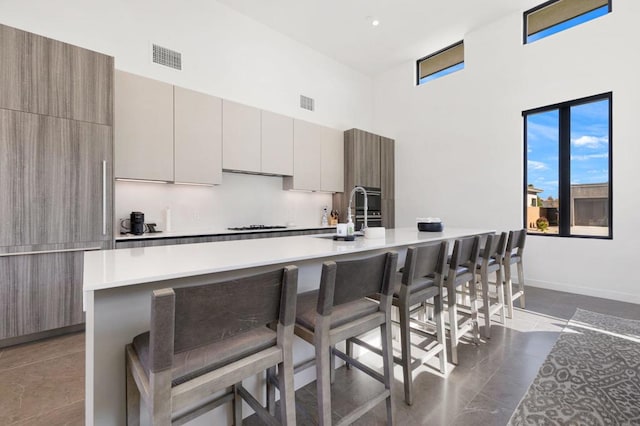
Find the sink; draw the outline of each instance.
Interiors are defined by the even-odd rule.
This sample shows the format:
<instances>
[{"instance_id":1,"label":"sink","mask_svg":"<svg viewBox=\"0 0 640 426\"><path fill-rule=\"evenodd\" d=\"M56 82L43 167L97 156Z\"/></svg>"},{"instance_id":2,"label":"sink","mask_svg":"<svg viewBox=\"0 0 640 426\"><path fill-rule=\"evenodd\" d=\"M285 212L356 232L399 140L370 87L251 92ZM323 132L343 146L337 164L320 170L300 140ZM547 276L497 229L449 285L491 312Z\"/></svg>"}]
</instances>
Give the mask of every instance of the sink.
<instances>
[{"instance_id":1,"label":"sink","mask_svg":"<svg viewBox=\"0 0 640 426\"><path fill-rule=\"evenodd\" d=\"M321 234L320 235L316 235L313 237L317 238L328 239L333 239L336 234ZM361 232L355 232L354 235L354 237L359 238L364 236L365 235ZM343 240L343 238L338 239L341 240Z\"/></svg>"}]
</instances>

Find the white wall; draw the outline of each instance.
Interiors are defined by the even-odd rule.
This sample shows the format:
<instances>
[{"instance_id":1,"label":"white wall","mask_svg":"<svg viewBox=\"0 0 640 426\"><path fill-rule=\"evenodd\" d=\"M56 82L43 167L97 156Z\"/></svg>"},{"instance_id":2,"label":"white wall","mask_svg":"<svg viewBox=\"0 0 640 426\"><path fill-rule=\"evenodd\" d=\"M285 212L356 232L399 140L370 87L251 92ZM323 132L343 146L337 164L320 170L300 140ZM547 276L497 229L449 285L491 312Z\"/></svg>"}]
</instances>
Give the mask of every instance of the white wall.
<instances>
[{"instance_id":1,"label":"white wall","mask_svg":"<svg viewBox=\"0 0 640 426\"><path fill-rule=\"evenodd\" d=\"M279 113L343 130L353 127L370 128L372 121L372 80L365 76L214 1L209 0L167 1L135 0L88 1L84 0L1 0L0 5L0 23L12 26L114 56L116 68ZM133 210L142 210L151 219L167 206L172 207L173 231L191 230L195 227L218 228L239 224L262 223L284 223L283 218L303 226L319 224L322 205L331 204L331 197L325 194L287 194L281 190L281 178L263 177L239 177L225 174L223 186L215 188L195 188L122 183L116 183L116 219ZM184 70L180 72L151 63L151 43L181 51ZM310 112L299 108L299 94L316 98L316 112Z\"/></svg>"},{"instance_id":2,"label":"white wall","mask_svg":"<svg viewBox=\"0 0 640 426\"><path fill-rule=\"evenodd\" d=\"M415 216L440 216L450 226L487 226L502 230L522 228L523 130L521 111L613 90L613 240L572 239L529 236L527 242L525 272L529 284L567 291L640 303L639 279L635 276L640 204L637 164L640 152L636 136L640 96L640 62L631 48L638 40L635 22L640 13L640 2L618 1L611 14L525 46L521 42L522 14L514 14L460 36L465 40L465 70L418 87L413 84L415 63L411 61L379 76L375 81L374 131L396 138L396 225L413 227Z\"/></svg>"}]
</instances>

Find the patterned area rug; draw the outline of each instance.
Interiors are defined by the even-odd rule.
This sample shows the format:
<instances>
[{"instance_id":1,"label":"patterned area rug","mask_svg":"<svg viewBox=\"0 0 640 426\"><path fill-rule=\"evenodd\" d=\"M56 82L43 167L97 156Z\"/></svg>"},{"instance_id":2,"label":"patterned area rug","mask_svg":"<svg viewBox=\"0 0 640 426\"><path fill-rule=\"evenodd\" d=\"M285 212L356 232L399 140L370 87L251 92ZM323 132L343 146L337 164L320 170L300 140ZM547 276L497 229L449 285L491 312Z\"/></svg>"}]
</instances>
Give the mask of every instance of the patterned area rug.
<instances>
[{"instance_id":1,"label":"patterned area rug","mask_svg":"<svg viewBox=\"0 0 640 426\"><path fill-rule=\"evenodd\" d=\"M511 417L509 425L521 425L640 425L640 321L629 320L578 309L565 328L539 371L537 376Z\"/></svg>"}]
</instances>

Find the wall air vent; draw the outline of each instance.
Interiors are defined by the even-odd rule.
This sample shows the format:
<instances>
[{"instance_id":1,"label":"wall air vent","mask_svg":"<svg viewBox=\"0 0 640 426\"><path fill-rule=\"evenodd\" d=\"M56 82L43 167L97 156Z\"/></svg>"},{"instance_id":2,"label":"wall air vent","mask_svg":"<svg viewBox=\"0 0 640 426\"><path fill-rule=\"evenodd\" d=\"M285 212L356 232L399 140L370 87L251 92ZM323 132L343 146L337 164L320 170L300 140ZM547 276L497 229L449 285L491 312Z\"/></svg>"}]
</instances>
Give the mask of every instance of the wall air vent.
<instances>
[{"instance_id":1,"label":"wall air vent","mask_svg":"<svg viewBox=\"0 0 640 426\"><path fill-rule=\"evenodd\" d=\"M178 70L182 69L181 53L176 51L175 51L153 44L152 48L153 50L152 55L152 59L154 63L169 67Z\"/></svg>"},{"instance_id":2,"label":"wall air vent","mask_svg":"<svg viewBox=\"0 0 640 426\"><path fill-rule=\"evenodd\" d=\"M314 99L303 95L300 95L300 107L307 110L312 111L314 111Z\"/></svg>"}]
</instances>

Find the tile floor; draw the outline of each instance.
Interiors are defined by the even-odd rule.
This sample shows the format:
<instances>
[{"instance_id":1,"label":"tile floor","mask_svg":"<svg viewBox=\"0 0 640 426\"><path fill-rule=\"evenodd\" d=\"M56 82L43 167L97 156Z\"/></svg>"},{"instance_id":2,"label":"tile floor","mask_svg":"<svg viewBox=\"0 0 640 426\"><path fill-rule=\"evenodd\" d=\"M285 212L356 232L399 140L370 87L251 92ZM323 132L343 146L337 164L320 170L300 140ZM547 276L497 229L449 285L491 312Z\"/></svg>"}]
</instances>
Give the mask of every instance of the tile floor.
<instances>
[{"instance_id":1,"label":"tile floor","mask_svg":"<svg viewBox=\"0 0 640 426\"><path fill-rule=\"evenodd\" d=\"M463 344L460 350L460 364L455 368L451 365L446 380L436 370L427 367L414 373L416 398L412 407L404 405L402 383L396 379L394 391L395 423L399 425L505 425L555 342L566 321L570 319L577 307L593 311L640 320L640 309L637 305L528 287L527 292L527 311L517 310L513 320L508 320L505 326L494 324L491 339L479 345ZM69 335L0 350L0 425L82 425L84 421L84 333ZM356 370L339 368L333 391L333 407L335 420L347 413L352 407L380 389L378 383ZM296 391L297 418L300 425L316 424L315 382ZM383 403L356 423L362 425L384 424L386 416ZM260 424L253 417L245 420L245 424ZM396 366L396 378L401 377L401 370Z\"/></svg>"}]
</instances>

